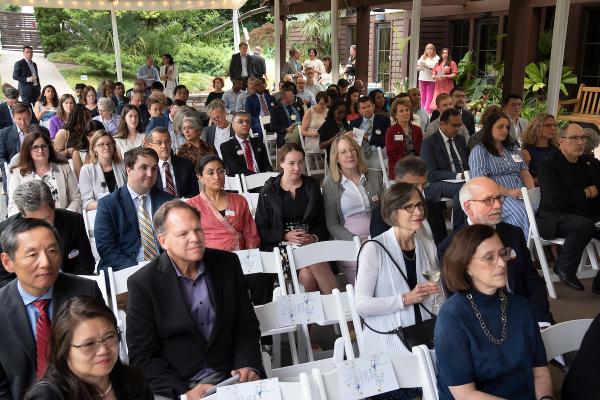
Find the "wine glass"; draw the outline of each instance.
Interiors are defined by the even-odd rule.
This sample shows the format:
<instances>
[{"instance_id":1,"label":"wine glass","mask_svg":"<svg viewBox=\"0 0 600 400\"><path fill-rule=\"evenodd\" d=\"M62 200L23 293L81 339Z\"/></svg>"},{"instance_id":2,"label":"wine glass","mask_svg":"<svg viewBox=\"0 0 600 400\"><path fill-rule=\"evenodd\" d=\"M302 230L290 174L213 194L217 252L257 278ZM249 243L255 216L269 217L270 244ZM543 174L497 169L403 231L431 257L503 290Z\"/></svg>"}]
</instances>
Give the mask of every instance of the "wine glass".
<instances>
[{"instance_id":1,"label":"wine glass","mask_svg":"<svg viewBox=\"0 0 600 400\"><path fill-rule=\"evenodd\" d=\"M426 269L422 271L422 275L425 279L431 283L440 283L441 279L441 271L437 265L431 265ZM443 285L440 284L440 289L441 293L436 293L433 298L432 313L437 314L440 308L445 297L443 289Z\"/></svg>"}]
</instances>

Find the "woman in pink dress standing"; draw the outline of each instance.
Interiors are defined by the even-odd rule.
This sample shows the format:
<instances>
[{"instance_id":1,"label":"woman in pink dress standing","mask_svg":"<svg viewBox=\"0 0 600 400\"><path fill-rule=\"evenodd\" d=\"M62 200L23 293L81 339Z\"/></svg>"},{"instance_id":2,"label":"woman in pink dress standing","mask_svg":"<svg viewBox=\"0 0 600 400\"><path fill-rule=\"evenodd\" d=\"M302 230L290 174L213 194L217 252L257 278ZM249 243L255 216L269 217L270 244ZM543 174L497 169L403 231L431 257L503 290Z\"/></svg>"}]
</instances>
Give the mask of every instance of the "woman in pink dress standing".
<instances>
[{"instance_id":1,"label":"woman in pink dress standing","mask_svg":"<svg viewBox=\"0 0 600 400\"><path fill-rule=\"evenodd\" d=\"M454 86L453 80L457 75L458 71L456 62L452 61L447 48L443 48L441 51L441 56L439 60L432 70L433 78L435 82L435 87L433 97L429 107L433 110L437 108L435 100L438 95L444 93L449 94Z\"/></svg>"}]
</instances>

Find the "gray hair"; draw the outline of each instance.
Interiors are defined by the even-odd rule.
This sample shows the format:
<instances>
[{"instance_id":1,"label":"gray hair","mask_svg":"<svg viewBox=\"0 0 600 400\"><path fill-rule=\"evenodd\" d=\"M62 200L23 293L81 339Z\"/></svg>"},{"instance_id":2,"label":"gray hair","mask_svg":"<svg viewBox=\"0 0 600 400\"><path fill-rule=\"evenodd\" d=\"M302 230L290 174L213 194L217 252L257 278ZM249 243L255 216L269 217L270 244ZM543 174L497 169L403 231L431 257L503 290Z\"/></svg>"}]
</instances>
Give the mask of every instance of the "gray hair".
<instances>
[{"instance_id":1,"label":"gray hair","mask_svg":"<svg viewBox=\"0 0 600 400\"><path fill-rule=\"evenodd\" d=\"M213 100L208 104L207 109L207 113L211 114L210 113L215 110L219 110L224 113L226 113L226 109L225 104L221 99L215 99L217 100Z\"/></svg>"},{"instance_id":2,"label":"gray hair","mask_svg":"<svg viewBox=\"0 0 600 400\"><path fill-rule=\"evenodd\" d=\"M45 220L32 218L22 218L17 219L5 228L0 235L0 242L4 253L7 253L10 259L14 260L16 252L19 246L18 235L25 232L41 227L49 229L52 233L57 243L60 243L59 234L55 228Z\"/></svg>"},{"instance_id":3,"label":"gray hair","mask_svg":"<svg viewBox=\"0 0 600 400\"><path fill-rule=\"evenodd\" d=\"M596 147L600 144L600 137L596 131L594 129L590 128L584 128L585 142L585 146L584 153L592 153Z\"/></svg>"},{"instance_id":4,"label":"gray hair","mask_svg":"<svg viewBox=\"0 0 600 400\"><path fill-rule=\"evenodd\" d=\"M201 215L199 211L185 202L179 199L174 199L164 203L156 212L154 216L153 223L154 230L157 236L165 233L165 224L169 214L173 209L183 209L188 210L197 217L199 222L201 218Z\"/></svg>"},{"instance_id":5,"label":"gray hair","mask_svg":"<svg viewBox=\"0 0 600 400\"><path fill-rule=\"evenodd\" d=\"M46 205L54 209L55 207L55 203L52 195L51 190L47 184L40 180L32 180L20 184L15 190L13 196L13 200L19 211L23 217L28 212L35 211Z\"/></svg>"},{"instance_id":6,"label":"gray hair","mask_svg":"<svg viewBox=\"0 0 600 400\"><path fill-rule=\"evenodd\" d=\"M233 114L232 121L233 122L238 118L242 116L249 117L247 118L251 119L251 115L249 113L245 112L237 112Z\"/></svg>"},{"instance_id":7,"label":"gray hair","mask_svg":"<svg viewBox=\"0 0 600 400\"><path fill-rule=\"evenodd\" d=\"M192 128L196 130L197 132L201 133L202 131L202 124L200 120L200 119L195 116L187 116L189 117L184 117L181 124L181 128L183 129L183 124L187 123L191 124Z\"/></svg>"},{"instance_id":8,"label":"gray hair","mask_svg":"<svg viewBox=\"0 0 600 400\"><path fill-rule=\"evenodd\" d=\"M427 165L425 161L419 157L415 156L407 156L398 161L394 167L394 172L397 179L402 179L405 175L409 174L417 176L427 176Z\"/></svg>"},{"instance_id":9,"label":"gray hair","mask_svg":"<svg viewBox=\"0 0 600 400\"><path fill-rule=\"evenodd\" d=\"M102 97L98 99L97 104L98 109L113 112L115 109L115 105L111 98L106 97Z\"/></svg>"},{"instance_id":10,"label":"gray hair","mask_svg":"<svg viewBox=\"0 0 600 400\"><path fill-rule=\"evenodd\" d=\"M187 106L180 106L173 120L173 128L176 134L181 135L182 133L182 126L184 118L193 116L194 117L201 118L202 114L195 109L191 107Z\"/></svg>"},{"instance_id":11,"label":"gray hair","mask_svg":"<svg viewBox=\"0 0 600 400\"><path fill-rule=\"evenodd\" d=\"M463 211L465 211L465 205L464 207L465 202L469 201L473 199L474 195L472 191L472 187L476 185L476 183L471 183L474 181L470 180L465 183L462 187L459 192L459 199L460 205Z\"/></svg>"},{"instance_id":12,"label":"gray hair","mask_svg":"<svg viewBox=\"0 0 600 400\"><path fill-rule=\"evenodd\" d=\"M165 135L169 136L169 140L170 139L170 135L168 129L164 127L160 126L157 126L150 131L145 134L145 141L150 143L153 139L152 138L153 133L165 134Z\"/></svg>"}]
</instances>

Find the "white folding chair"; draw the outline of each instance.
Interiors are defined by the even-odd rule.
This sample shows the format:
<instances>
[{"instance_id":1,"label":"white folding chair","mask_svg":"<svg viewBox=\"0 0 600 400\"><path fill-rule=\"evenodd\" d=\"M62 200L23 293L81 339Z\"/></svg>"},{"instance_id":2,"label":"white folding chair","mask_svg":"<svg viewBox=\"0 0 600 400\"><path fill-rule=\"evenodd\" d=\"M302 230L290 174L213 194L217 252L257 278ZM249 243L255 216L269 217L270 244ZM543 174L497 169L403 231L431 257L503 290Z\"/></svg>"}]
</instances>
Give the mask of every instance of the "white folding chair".
<instances>
[{"instance_id":1,"label":"white folding chair","mask_svg":"<svg viewBox=\"0 0 600 400\"><path fill-rule=\"evenodd\" d=\"M225 177L225 181L224 190L227 191L242 193L243 192L239 174L234 175L236 176L230 177L232 176L227 176Z\"/></svg>"},{"instance_id":2,"label":"white folding chair","mask_svg":"<svg viewBox=\"0 0 600 400\"><path fill-rule=\"evenodd\" d=\"M546 283L549 296L556 300L557 296L543 247L554 244L563 246L565 238L543 239L539 233L535 216L534 205L539 206L541 198L541 192L539 187L529 190L524 187L521 189L529 223L528 244L533 255L534 251L531 246L535 247L535 253L540 263L544 279ZM594 270L598 270L598 262L591 243L586 246L587 256L591 263ZM586 256L585 252L580 263L580 267L585 264Z\"/></svg>"},{"instance_id":3,"label":"white folding chair","mask_svg":"<svg viewBox=\"0 0 600 400\"><path fill-rule=\"evenodd\" d=\"M10 180L11 174L11 173L8 162L4 162L4 167L6 179L6 187L8 191L8 185Z\"/></svg>"},{"instance_id":4,"label":"white folding chair","mask_svg":"<svg viewBox=\"0 0 600 400\"><path fill-rule=\"evenodd\" d=\"M262 187L269 178L278 176L279 174L276 172L265 172L261 173L253 174L247 176L243 174L240 176L242 184L243 192L249 192L250 190Z\"/></svg>"},{"instance_id":5,"label":"white folding chair","mask_svg":"<svg viewBox=\"0 0 600 400\"><path fill-rule=\"evenodd\" d=\"M132 275L147 264L147 262L142 262L137 265L117 271L114 271L111 266L107 270L109 281L112 311L117 319L117 324L122 334L122 337L125 338L126 332L126 322L123 317L124 313L117 309L117 300L116 296L123 293L127 293L127 280ZM121 359L124 363L128 363L128 356L126 340L121 340L120 353Z\"/></svg>"},{"instance_id":6,"label":"white folding chair","mask_svg":"<svg viewBox=\"0 0 600 400\"><path fill-rule=\"evenodd\" d=\"M283 400L312 400L313 398L311 391L311 384L310 379L307 373L300 373L296 381L290 382L279 382L279 387L281 398ZM220 396L216 393L205 398L205 400L220 400ZM180 399L184 399L183 395Z\"/></svg>"},{"instance_id":7,"label":"white folding chair","mask_svg":"<svg viewBox=\"0 0 600 400\"><path fill-rule=\"evenodd\" d=\"M384 157L383 152L384 149L377 147L377 151L378 155L379 163L382 169L383 175L383 181L386 188L388 188L391 186L392 182L389 177L387 161Z\"/></svg>"},{"instance_id":8,"label":"white folding chair","mask_svg":"<svg viewBox=\"0 0 600 400\"><path fill-rule=\"evenodd\" d=\"M579 319L564 322L551 326L541 331L541 335L546 352L548 362L549 361L559 356L579 349L583 339L593 320L591 319Z\"/></svg>"},{"instance_id":9,"label":"white folding chair","mask_svg":"<svg viewBox=\"0 0 600 400\"><path fill-rule=\"evenodd\" d=\"M465 181L469 181L471 179L470 172L471 171L467 170L463 172L464 177Z\"/></svg>"},{"instance_id":10,"label":"white folding chair","mask_svg":"<svg viewBox=\"0 0 600 400\"><path fill-rule=\"evenodd\" d=\"M83 215L86 232L92 251L96 264L97 265L100 260L100 257L96 247L95 239L94 234L94 230L96 214L96 210L83 210Z\"/></svg>"},{"instance_id":11,"label":"white folding chair","mask_svg":"<svg viewBox=\"0 0 600 400\"><path fill-rule=\"evenodd\" d=\"M105 274L102 270L98 272L98 275L79 275L79 277L95 281L97 284L104 300L105 304L110 307L109 298L107 289L106 285Z\"/></svg>"},{"instance_id":12,"label":"white folding chair","mask_svg":"<svg viewBox=\"0 0 600 400\"><path fill-rule=\"evenodd\" d=\"M261 127L263 134L263 141L267 150L268 157L271 164L276 160L277 154L277 145L276 147L277 133L268 133L264 125L270 124L270 116L263 116L259 118Z\"/></svg>"},{"instance_id":13,"label":"white folding chair","mask_svg":"<svg viewBox=\"0 0 600 400\"><path fill-rule=\"evenodd\" d=\"M306 149L305 142L305 137L301 134L299 134L301 146L305 153L305 164L307 175L311 176L318 174L318 175L322 174L324 175L327 167L325 163L325 150L314 151L310 151ZM320 168L321 161L323 164L323 168Z\"/></svg>"},{"instance_id":14,"label":"white folding chair","mask_svg":"<svg viewBox=\"0 0 600 400\"><path fill-rule=\"evenodd\" d=\"M247 200L248 206L253 217L255 216L256 211L260 194L258 193L253 193L245 192L240 194Z\"/></svg>"}]
</instances>

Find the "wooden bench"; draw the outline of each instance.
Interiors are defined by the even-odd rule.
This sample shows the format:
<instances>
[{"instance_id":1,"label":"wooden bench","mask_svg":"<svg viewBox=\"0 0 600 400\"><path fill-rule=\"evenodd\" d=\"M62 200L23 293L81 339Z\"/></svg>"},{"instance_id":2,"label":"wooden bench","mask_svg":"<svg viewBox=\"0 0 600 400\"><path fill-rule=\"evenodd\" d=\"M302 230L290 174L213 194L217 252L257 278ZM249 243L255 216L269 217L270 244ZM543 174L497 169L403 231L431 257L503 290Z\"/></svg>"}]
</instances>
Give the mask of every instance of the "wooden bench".
<instances>
[{"instance_id":1,"label":"wooden bench","mask_svg":"<svg viewBox=\"0 0 600 400\"><path fill-rule=\"evenodd\" d=\"M574 105L573 111L569 114L563 114L558 116L558 120L564 120L572 122L579 122L595 124L600 130L600 87L589 87L584 84L581 84L578 91L577 98L563 101L559 101L559 109L564 106L570 105Z\"/></svg>"}]
</instances>

